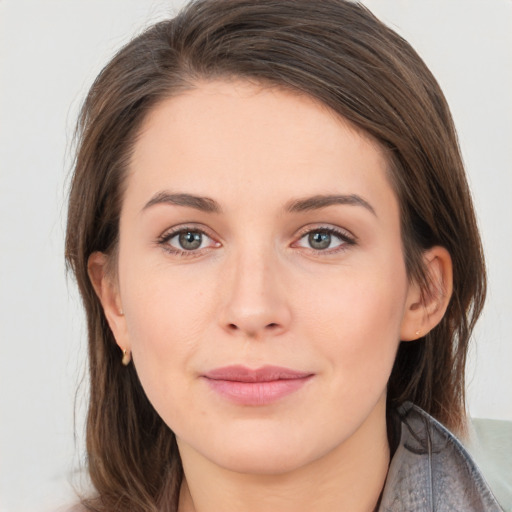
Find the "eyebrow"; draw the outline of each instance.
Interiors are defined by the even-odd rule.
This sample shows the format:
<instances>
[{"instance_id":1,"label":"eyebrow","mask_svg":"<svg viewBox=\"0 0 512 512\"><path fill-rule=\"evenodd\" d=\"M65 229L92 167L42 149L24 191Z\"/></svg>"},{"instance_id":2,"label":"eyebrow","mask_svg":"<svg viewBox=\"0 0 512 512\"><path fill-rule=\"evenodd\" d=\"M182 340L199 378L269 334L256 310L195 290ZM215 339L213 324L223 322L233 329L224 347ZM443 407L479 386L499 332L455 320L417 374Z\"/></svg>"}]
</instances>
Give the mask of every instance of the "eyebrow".
<instances>
[{"instance_id":1,"label":"eyebrow","mask_svg":"<svg viewBox=\"0 0 512 512\"><path fill-rule=\"evenodd\" d=\"M211 198L192 195L193 194L179 193L171 193L163 191L156 194L147 202L143 208L143 211L157 204L167 204L179 206L183 206L192 208L209 213L220 213L221 209L219 204Z\"/></svg>"},{"instance_id":2,"label":"eyebrow","mask_svg":"<svg viewBox=\"0 0 512 512\"><path fill-rule=\"evenodd\" d=\"M364 199L360 196L355 194L348 195L318 195L294 200L288 203L285 209L289 212L303 212L325 208L334 205L362 206L376 216L374 208ZM162 191L154 195L143 207L143 211L157 204L167 204L192 208L209 213L221 213L222 209L216 201L210 198L184 193L173 193Z\"/></svg>"},{"instance_id":3,"label":"eyebrow","mask_svg":"<svg viewBox=\"0 0 512 512\"><path fill-rule=\"evenodd\" d=\"M355 194L350 194L348 195L317 195L292 201L288 204L286 209L290 212L303 212L325 208L329 206L338 204L343 205L360 206L366 209L376 216L376 213L373 206L360 196Z\"/></svg>"}]
</instances>

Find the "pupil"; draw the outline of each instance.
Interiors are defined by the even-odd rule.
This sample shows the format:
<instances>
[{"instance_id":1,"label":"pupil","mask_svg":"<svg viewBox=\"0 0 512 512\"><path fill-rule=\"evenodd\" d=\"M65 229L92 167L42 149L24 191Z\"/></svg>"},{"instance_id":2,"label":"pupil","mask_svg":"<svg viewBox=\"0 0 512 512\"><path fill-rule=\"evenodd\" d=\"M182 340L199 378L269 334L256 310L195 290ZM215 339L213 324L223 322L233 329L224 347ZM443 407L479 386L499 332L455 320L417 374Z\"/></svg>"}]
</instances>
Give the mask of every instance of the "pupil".
<instances>
[{"instance_id":1,"label":"pupil","mask_svg":"<svg viewBox=\"0 0 512 512\"><path fill-rule=\"evenodd\" d=\"M329 247L331 242L331 237L330 233L326 232L313 232L315 233L310 233L308 237L310 246L315 249L325 249Z\"/></svg>"},{"instance_id":2,"label":"pupil","mask_svg":"<svg viewBox=\"0 0 512 512\"><path fill-rule=\"evenodd\" d=\"M202 242L202 237L201 233L195 232L186 232L179 235L179 242L182 248L188 250L192 250L196 249L200 247Z\"/></svg>"}]
</instances>

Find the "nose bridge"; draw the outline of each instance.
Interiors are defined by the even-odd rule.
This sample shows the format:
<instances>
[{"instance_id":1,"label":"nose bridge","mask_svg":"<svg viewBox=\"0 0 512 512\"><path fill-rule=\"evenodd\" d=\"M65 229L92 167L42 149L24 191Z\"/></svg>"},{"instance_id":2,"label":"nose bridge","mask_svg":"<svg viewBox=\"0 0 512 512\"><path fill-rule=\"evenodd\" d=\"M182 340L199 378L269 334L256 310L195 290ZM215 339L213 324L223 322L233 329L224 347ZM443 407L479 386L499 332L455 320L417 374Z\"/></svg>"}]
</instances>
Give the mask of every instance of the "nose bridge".
<instances>
[{"instance_id":1,"label":"nose bridge","mask_svg":"<svg viewBox=\"0 0 512 512\"><path fill-rule=\"evenodd\" d=\"M247 336L256 337L271 332L275 334L280 333L287 329L290 318L290 313L283 285L283 276L280 271L279 257L270 245L250 244L236 251L228 265L224 286L225 300L221 317L222 326L232 332L242 333Z\"/></svg>"}]
</instances>

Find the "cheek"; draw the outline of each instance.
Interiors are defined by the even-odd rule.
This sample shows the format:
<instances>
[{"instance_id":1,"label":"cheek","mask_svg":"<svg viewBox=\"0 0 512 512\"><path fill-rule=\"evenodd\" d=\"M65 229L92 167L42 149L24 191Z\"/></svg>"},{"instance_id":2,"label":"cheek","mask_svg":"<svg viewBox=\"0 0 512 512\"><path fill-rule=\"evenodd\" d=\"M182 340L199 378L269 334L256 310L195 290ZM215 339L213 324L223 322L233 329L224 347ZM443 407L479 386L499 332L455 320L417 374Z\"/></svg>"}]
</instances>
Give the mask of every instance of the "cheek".
<instances>
[{"instance_id":1,"label":"cheek","mask_svg":"<svg viewBox=\"0 0 512 512\"><path fill-rule=\"evenodd\" d=\"M206 320L209 316L209 300L204 290L198 290L190 284L181 283L175 279L166 279L164 275L153 275L146 273L143 285L135 282L133 288L127 288L130 297L126 309L128 334L132 349L133 361L140 381L147 397L164 422L178 434L181 433L179 425L187 425L189 416L200 418L204 413L190 398L194 393L192 365L194 359L200 351L204 334Z\"/></svg>"},{"instance_id":2,"label":"cheek","mask_svg":"<svg viewBox=\"0 0 512 512\"><path fill-rule=\"evenodd\" d=\"M153 266L147 264L139 266L139 271L136 262L124 274L124 278L121 282L123 306L126 312L129 335L134 344L140 344L157 350L188 345L196 340L209 316L212 290L205 286L205 280L198 278L197 274L185 268L173 269L166 265L160 263ZM177 346L169 341L182 340Z\"/></svg>"},{"instance_id":3,"label":"cheek","mask_svg":"<svg viewBox=\"0 0 512 512\"><path fill-rule=\"evenodd\" d=\"M203 287L202 283L184 276L182 278L162 268L150 270L146 268L143 274L145 279L136 279L137 272L127 272L123 292L123 305L126 317L128 337L138 375L149 398L158 410L158 401L171 401L170 391L177 392L188 385L183 376L195 354L200 350L205 330L213 315L211 311L212 303L211 292Z\"/></svg>"},{"instance_id":4,"label":"cheek","mask_svg":"<svg viewBox=\"0 0 512 512\"><path fill-rule=\"evenodd\" d=\"M353 269L338 279L331 279L322 291L308 294L302 314L308 338L316 340L317 346L323 350L328 358L333 373L344 379L345 384L353 383L355 387L366 382L371 375L379 386L382 380L386 380L393 364L400 337L400 329L404 311L407 286L407 281L404 269L395 268L393 272L371 272L367 270L360 273ZM379 374L383 379L376 379ZM345 377L352 375L351 380Z\"/></svg>"}]
</instances>

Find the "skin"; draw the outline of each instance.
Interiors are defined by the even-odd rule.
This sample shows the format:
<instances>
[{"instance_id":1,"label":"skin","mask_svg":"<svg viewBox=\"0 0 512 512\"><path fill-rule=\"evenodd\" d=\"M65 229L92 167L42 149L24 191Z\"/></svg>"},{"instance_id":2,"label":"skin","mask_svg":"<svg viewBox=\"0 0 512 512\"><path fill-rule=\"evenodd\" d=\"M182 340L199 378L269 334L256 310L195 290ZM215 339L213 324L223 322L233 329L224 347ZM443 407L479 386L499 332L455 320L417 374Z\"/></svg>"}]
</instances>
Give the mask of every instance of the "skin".
<instances>
[{"instance_id":1,"label":"skin","mask_svg":"<svg viewBox=\"0 0 512 512\"><path fill-rule=\"evenodd\" d=\"M148 115L134 149L121 213L117 276L106 273L106 256L97 252L90 257L89 272L119 346L130 352L142 384L153 406L176 435L185 473L179 511L373 511L385 481L389 460L385 414L386 386L400 340L415 340L441 320L451 292L451 261L446 251L438 246L425 253L425 263L435 285L427 298L407 276L402 251L398 202L387 176L386 155L375 142L308 97L241 81L200 83L194 89L162 102ZM236 404L212 390L202 376L211 369L235 364L253 368L274 364L313 374L298 391L269 404L254 406ZM291 212L289 206L299 199L333 194L353 197L357 195L362 201ZM162 202L162 192L206 197L216 202L220 211L204 211L190 205ZM200 248L185 251L175 231L186 228L202 238ZM327 248L312 247L309 233L326 236L326 229L335 229Z\"/></svg>"}]
</instances>

